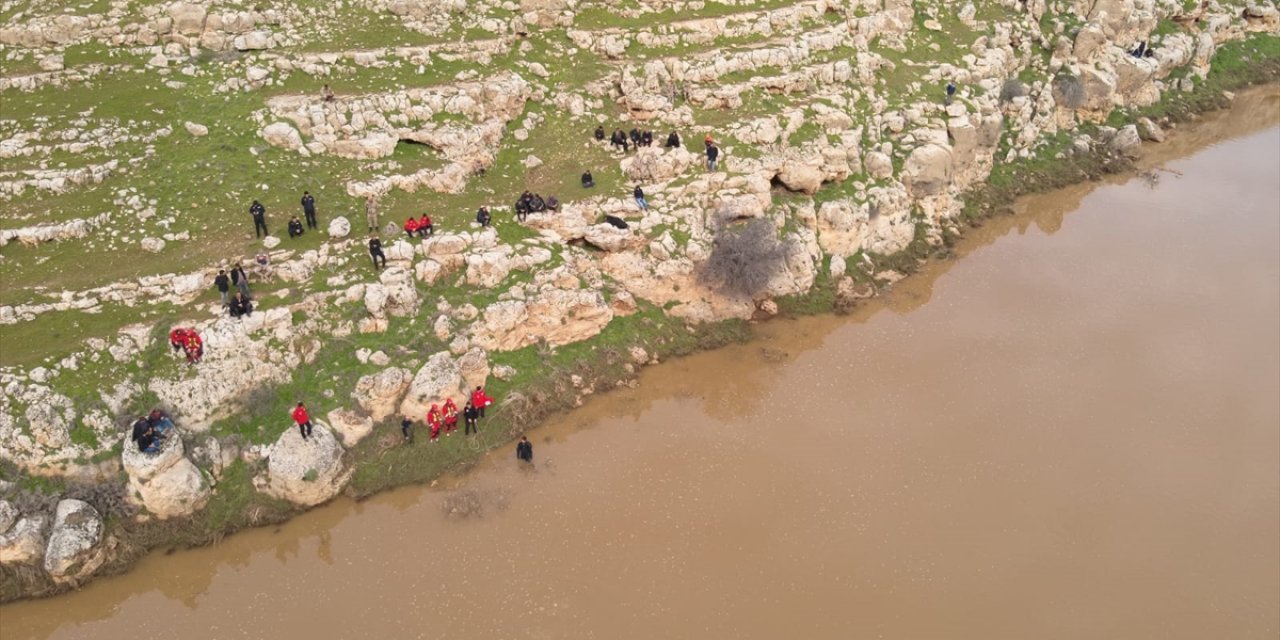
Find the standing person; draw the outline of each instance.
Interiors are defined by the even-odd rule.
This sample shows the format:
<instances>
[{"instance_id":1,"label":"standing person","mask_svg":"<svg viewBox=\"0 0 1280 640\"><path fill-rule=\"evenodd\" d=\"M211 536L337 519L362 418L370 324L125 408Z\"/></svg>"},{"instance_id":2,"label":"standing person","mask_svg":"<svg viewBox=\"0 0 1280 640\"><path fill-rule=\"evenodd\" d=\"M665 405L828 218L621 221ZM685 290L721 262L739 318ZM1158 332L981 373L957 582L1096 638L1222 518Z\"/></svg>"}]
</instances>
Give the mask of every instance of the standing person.
<instances>
[{"instance_id":1,"label":"standing person","mask_svg":"<svg viewBox=\"0 0 1280 640\"><path fill-rule=\"evenodd\" d=\"M386 257L382 250L382 245L380 239L375 235L371 235L368 244L368 249L374 264L375 268L385 268L386 266ZM379 267L379 260L381 260L381 266Z\"/></svg>"},{"instance_id":2,"label":"standing person","mask_svg":"<svg viewBox=\"0 0 1280 640\"><path fill-rule=\"evenodd\" d=\"M290 220L288 223L288 235L292 238L300 237L304 232L303 222L295 215Z\"/></svg>"},{"instance_id":3,"label":"standing person","mask_svg":"<svg viewBox=\"0 0 1280 640\"><path fill-rule=\"evenodd\" d=\"M483 206L478 209L476 216L476 222L480 224L483 227L488 227L491 220L491 216L487 207Z\"/></svg>"},{"instance_id":4,"label":"standing person","mask_svg":"<svg viewBox=\"0 0 1280 640\"><path fill-rule=\"evenodd\" d=\"M636 185L633 191L634 198L638 206L643 210L647 210L648 206L643 189L638 185Z\"/></svg>"},{"instance_id":5,"label":"standing person","mask_svg":"<svg viewBox=\"0 0 1280 640\"><path fill-rule=\"evenodd\" d=\"M417 219L410 215L403 226L403 229L406 233L409 239L413 239L419 228Z\"/></svg>"},{"instance_id":6,"label":"standing person","mask_svg":"<svg viewBox=\"0 0 1280 640\"><path fill-rule=\"evenodd\" d=\"M378 217L377 204L373 194L369 194L366 198L365 207L366 218L369 232L374 232L378 226Z\"/></svg>"},{"instance_id":7,"label":"standing person","mask_svg":"<svg viewBox=\"0 0 1280 640\"><path fill-rule=\"evenodd\" d=\"M304 191L301 203L308 228L313 230L318 227L314 197L308 191Z\"/></svg>"},{"instance_id":8,"label":"standing person","mask_svg":"<svg viewBox=\"0 0 1280 640\"><path fill-rule=\"evenodd\" d=\"M945 104L949 106L952 102L954 96L956 92L956 86L953 81L949 81L947 85L945 90L946 94Z\"/></svg>"},{"instance_id":9,"label":"standing person","mask_svg":"<svg viewBox=\"0 0 1280 640\"><path fill-rule=\"evenodd\" d=\"M434 443L437 441L442 425L441 413L437 404L432 404L426 416L426 422L430 429L430 441Z\"/></svg>"},{"instance_id":10,"label":"standing person","mask_svg":"<svg viewBox=\"0 0 1280 640\"><path fill-rule=\"evenodd\" d=\"M485 409L493 403L493 399L486 394L481 386L477 386L475 390L472 393L472 402L478 410L480 419L481 418L485 417Z\"/></svg>"},{"instance_id":11,"label":"standing person","mask_svg":"<svg viewBox=\"0 0 1280 640\"><path fill-rule=\"evenodd\" d=\"M458 413L456 405L451 398L447 398L443 408L444 429L446 436L450 435L456 428L458 420Z\"/></svg>"},{"instance_id":12,"label":"standing person","mask_svg":"<svg viewBox=\"0 0 1280 640\"><path fill-rule=\"evenodd\" d=\"M308 439L312 433L312 425L307 410L302 402L298 402L292 413L292 418L297 424L304 440Z\"/></svg>"},{"instance_id":13,"label":"standing person","mask_svg":"<svg viewBox=\"0 0 1280 640\"><path fill-rule=\"evenodd\" d=\"M225 270L220 269L214 280L215 285L220 294L220 301L222 306L227 307L229 299L230 279Z\"/></svg>"},{"instance_id":14,"label":"standing person","mask_svg":"<svg viewBox=\"0 0 1280 640\"><path fill-rule=\"evenodd\" d=\"M464 434L478 433L477 421L480 413L471 400L468 400L464 407L463 413L465 424Z\"/></svg>"},{"instance_id":15,"label":"standing person","mask_svg":"<svg viewBox=\"0 0 1280 640\"><path fill-rule=\"evenodd\" d=\"M710 173L716 171L716 169L719 153L719 148L714 143L710 143L706 148L707 165L707 169Z\"/></svg>"},{"instance_id":16,"label":"standing person","mask_svg":"<svg viewBox=\"0 0 1280 640\"><path fill-rule=\"evenodd\" d=\"M516 453L518 460L532 464L533 460L533 447L531 442L529 442L526 436L522 436L516 447Z\"/></svg>"},{"instance_id":17,"label":"standing person","mask_svg":"<svg viewBox=\"0 0 1280 640\"><path fill-rule=\"evenodd\" d=\"M186 339L184 347L186 357L189 364L197 364L201 362L203 353L202 339L195 330L189 330L186 335Z\"/></svg>"},{"instance_id":18,"label":"standing person","mask_svg":"<svg viewBox=\"0 0 1280 640\"><path fill-rule=\"evenodd\" d=\"M424 238L426 237L433 236L434 232L433 222L430 216L424 213L418 221L418 228L419 236Z\"/></svg>"},{"instance_id":19,"label":"standing person","mask_svg":"<svg viewBox=\"0 0 1280 640\"><path fill-rule=\"evenodd\" d=\"M412 420L406 416L401 420L401 429L404 440L407 443L412 443Z\"/></svg>"},{"instance_id":20,"label":"standing person","mask_svg":"<svg viewBox=\"0 0 1280 640\"><path fill-rule=\"evenodd\" d=\"M249 210L253 219L255 226L255 238L269 235L265 221L265 207L259 201L254 200Z\"/></svg>"},{"instance_id":21,"label":"standing person","mask_svg":"<svg viewBox=\"0 0 1280 640\"><path fill-rule=\"evenodd\" d=\"M231 273L231 281L237 288L240 294L249 299L251 295L248 285L247 275L240 263L237 263Z\"/></svg>"}]
</instances>

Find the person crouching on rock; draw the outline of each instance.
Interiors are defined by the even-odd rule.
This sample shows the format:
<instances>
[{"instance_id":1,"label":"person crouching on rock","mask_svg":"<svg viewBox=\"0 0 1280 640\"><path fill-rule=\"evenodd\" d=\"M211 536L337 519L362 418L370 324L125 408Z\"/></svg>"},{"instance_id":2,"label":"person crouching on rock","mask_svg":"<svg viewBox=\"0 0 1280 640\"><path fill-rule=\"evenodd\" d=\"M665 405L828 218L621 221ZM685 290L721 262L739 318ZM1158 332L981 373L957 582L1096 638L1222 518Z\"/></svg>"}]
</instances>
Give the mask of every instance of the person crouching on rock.
<instances>
[{"instance_id":1,"label":"person crouching on rock","mask_svg":"<svg viewBox=\"0 0 1280 640\"><path fill-rule=\"evenodd\" d=\"M443 408L444 430L447 437L456 429L458 418L457 407L452 398L447 398Z\"/></svg>"},{"instance_id":2,"label":"person crouching on rock","mask_svg":"<svg viewBox=\"0 0 1280 640\"><path fill-rule=\"evenodd\" d=\"M175 354L184 348L186 343L186 335L188 330L184 328L173 328L169 334L170 344Z\"/></svg>"},{"instance_id":3,"label":"person crouching on rock","mask_svg":"<svg viewBox=\"0 0 1280 640\"><path fill-rule=\"evenodd\" d=\"M237 292L228 308L230 317L234 318L238 318L251 315L253 306L250 300L242 292Z\"/></svg>"},{"instance_id":4,"label":"person crouching on rock","mask_svg":"<svg viewBox=\"0 0 1280 640\"><path fill-rule=\"evenodd\" d=\"M418 229L419 237L425 238L434 235L434 229L433 222L430 216L424 213L418 221Z\"/></svg>"},{"instance_id":5,"label":"person crouching on rock","mask_svg":"<svg viewBox=\"0 0 1280 640\"><path fill-rule=\"evenodd\" d=\"M133 425L131 439L137 446L139 451L145 453L154 453L159 450L158 441L159 440L146 416L141 416Z\"/></svg>"},{"instance_id":6,"label":"person crouching on rock","mask_svg":"<svg viewBox=\"0 0 1280 640\"><path fill-rule=\"evenodd\" d=\"M403 229L407 235L409 239L413 239L418 231L419 227L418 221L414 217L410 216L403 225Z\"/></svg>"},{"instance_id":7,"label":"person crouching on rock","mask_svg":"<svg viewBox=\"0 0 1280 640\"><path fill-rule=\"evenodd\" d=\"M437 441L442 425L442 420L440 411L438 405L434 404L430 408L426 417L426 421L430 429L430 441L434 443Z\"/></svg>"},{"instance_id":8,"label":"person crouching on rock","mask_svg":"<svg viewBox=\"0 0 1280 640\"><path fill-rule=\"evenodd\" d=\"M303 439L306 440L311 436L313 427L306 409L303 402L298 402L292 413L292 418L297 424Z\"/></svg>"},{"instance_id":9,"label":"person crouching on rock","mask_svg":"<svg viewBox=\"0 0 1280 640\"><path fill-rule=\"evenodd\" d=\"M475 406L472 401L468 400L465 405L463 410L463 414L465 422L465 429L464 434L478 433L477 421L479 416L479 411Z\"/></svg>"},{"instance_id":10,"label":"person crouching on rock","mask_svg":"<svg viewBox=\"0 0 1280 640\"><path fill-rule=\"evenodd\" d=\"M203 345L202 340L196 331L190 329L186 335L184 348L186 359L189 364L197 364L201 362L203 354Z\"/></svg>"}]
</instances>

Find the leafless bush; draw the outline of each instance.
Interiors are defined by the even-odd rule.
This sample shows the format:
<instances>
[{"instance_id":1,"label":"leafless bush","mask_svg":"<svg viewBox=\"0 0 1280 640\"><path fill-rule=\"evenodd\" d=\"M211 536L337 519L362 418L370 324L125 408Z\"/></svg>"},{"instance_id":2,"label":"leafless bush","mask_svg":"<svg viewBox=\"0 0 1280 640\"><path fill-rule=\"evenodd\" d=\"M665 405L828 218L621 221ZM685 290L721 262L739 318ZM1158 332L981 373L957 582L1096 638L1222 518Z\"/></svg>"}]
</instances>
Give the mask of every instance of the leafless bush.
<instances>
[{"instance_id":1,"label":"leafless bush","mask_svg":"<svg viewBox=\"0 0 1280 640\"><path fill-rule=\"evenodd\" d=\"M781 269L786 259L786 248L778 238L777 231L772 222L764 219L753 219L743 224L722 228L715 238L710 256L699 273L700 280L705 284L729 294L744 297L754 297L765 289L773 275Z\"/></svg>"},{"instance_id":2,"label":"leafless bush","mask_svg":"<svg viewBox=\"0 0 1280 640\"><path fill-rule=\"evenodd\" d=\"M1071 109L1076 109L1083 105L1086 97L1083 82L1076 76L1066 72L1056 75L1052 82L1053 95L1056 103Z\"/></svg>"},{"instance_id":3,"label":"leafless bush","mask_svg":"<svg viewBox=\"0 0 1280 640\"><path fill-rule=\"evenodd\" d=\"M101 482L92 484L77 484L68 486L64 497L81 500L92 505L105 517L111 517L130 518L137 514L138 508L127 500L127 494L128 488L124 482Z\"/></svg>"},{"instance_id":4,"label":"leafless bush","mask_svg":"<svg viewBox=\"0 0 1280 640\"><path fill-rule=\"evenodd\" d=\"M1016 98L1027 95L1027 90L1024 84L1019 80L1015 78L1010 78L1003 83L999 97L1000 103L1006 103L1010 102Z\"/></svg>"}]
</instances>

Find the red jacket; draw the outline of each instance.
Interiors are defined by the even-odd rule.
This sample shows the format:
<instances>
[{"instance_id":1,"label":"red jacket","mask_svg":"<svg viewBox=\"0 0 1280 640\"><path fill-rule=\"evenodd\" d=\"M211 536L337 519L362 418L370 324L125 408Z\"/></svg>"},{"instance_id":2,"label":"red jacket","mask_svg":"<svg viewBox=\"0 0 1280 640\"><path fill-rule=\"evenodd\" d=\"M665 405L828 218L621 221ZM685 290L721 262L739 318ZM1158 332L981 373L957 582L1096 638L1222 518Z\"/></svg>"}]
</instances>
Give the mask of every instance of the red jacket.
<instances>
[{"instance_id":1,"label":"red jacket","mask_svg":"<svg viewBox=\"0 0 1280 640\"><path fill-rule=\"evenodd\" d=\"M292 416L296 423L300 425L309 422L309 415L305 407L301 406L297 406L292 413Z\"/></svg>"},{"instance_id":2,"label":"red jacket","mask_svg":"<svg viewBox=\"0 0 1280 640\"><path fill-rule=\"evenodd\" d=\"M444 418L448 422L456 422L457 418L457 410L456 405L451 398L446 400L443 409Z\"/></svg>"},{"instance_id":3,"label":"red jacket","mask_svg":"<svg viewBox=\"0 0 1280 640\"><path fill-rule=\"evenodd\" d=\"M437 406L433 405L428 412L426 418L428 425L434 428L439 428L441 425L441 418L439 410Z\"/></svg>"},{"instance_id":4,"label":"red jacket","mask_svg":"<svg viewBox=\"0 0 1280 640\"><path fill-rule=\"evenodd\" d=\"M169 337L171 344L181 344L185 343L188 332L187 329L181 328L175 328L169 333Z\"/></svg>"},{"instance_id":5,"label":"red jacket","mask_svg":"<svg viewBox=\"0 0 1280 640\"><path fill-rule=\"evenodd\" d=\"M432 221L430 217L424 214L418 221L418 228L424 228L432 225Z\"/></svg>"},{"instance_id":6,"label":"red jacket","mask_svg":"<svg viewBox=\"0 0 1280 640\"><path fill-rule=\"evenodd\" d=\"M472 401L473 405L479 408L482 407L486 407L492 405L493 399L486 394L482 389L478 389L472 392Z\"/></svg>"},{"instance_id":7,"label":"red jacket","mask_svg":"<svg viewBox=\"0 0 1280 640\"><path fill-rule=\"evenodd\" d=\"M404 225L403 229L408 232L412 232L416 231L419 227L419 223L414 218L410 217Z\"/></svg>"},{"instance_id":8,"label":"red jacket","mask_svg":"<svg viewBox=\"0 0 1280 640\"><path fill-rule=\"evenodd\" d=\"M202 340L195 331L189 331L186 335L186 346L189 348L198 348L202 346Z\"/></svg>"}]
</instances>

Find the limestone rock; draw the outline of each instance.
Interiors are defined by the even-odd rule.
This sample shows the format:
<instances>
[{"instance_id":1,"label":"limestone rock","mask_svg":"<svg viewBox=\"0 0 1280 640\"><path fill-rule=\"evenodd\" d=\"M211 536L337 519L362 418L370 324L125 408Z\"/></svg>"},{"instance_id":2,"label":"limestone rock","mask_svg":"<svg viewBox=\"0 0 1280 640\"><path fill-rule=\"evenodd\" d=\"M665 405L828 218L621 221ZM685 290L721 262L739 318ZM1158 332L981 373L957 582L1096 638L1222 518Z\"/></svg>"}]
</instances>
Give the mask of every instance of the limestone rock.
<instances>
[{"instance_id":1,"label":"limestone rock","mask_svg":"<svg viewBox=\"0 0 1280 640\"><path fill-rule=\"evenodd\" d=\"M45 551L44 564L45 569L56 582L72 582L92 574L106 559L102 544L104 528L101 516L94 507L83 501L65 498L58 503L53 528Z\"/></svg>"},{"instance_id":2,"label":"limestone rock","mask_svg":"<svg viewBox=\"0 0 1280 640\"><path fill-rule=\"evenodd\" d=\"M188 515L203 507L211 496L211 490L205 477L195 465L184 456L184 447L176 432L167 437L159 453L149 454L140 452L132 442L126 440L123 447L122 465L128 475L131 499L138 500L151 513L163 519Z\"/></svg>"},{"instance_id":3,"label":"limestone rock","mask_svg":"<svg viewBox=\"0 0 1280 640\"><path fill-rule=\"evenodd\" d=\"M874 151L867 154L864 160L864 166L867 174L873 178L880 179L890 178L893 174L893 167L891 158L887 155L878 151Z\"/></svg>"},{"instance_id":4,"label":"limestone rock","mask_svg":"<svg viewBox=\"0 0 1280 640\"><path fill-rule=\"evenodd\" d=\"M209 131L208 127L203 125L188 121L183 124L184 125L184 126L188 133L194 137L202 137L208 135Z\"/></svg>"},{"instance_id":5,"label":"limestone rock","mask_svg":"<svg viewBox=\"0 0 1280 640\"><path fill-rule=\"evenodd\" d=\"M1135 159L1141 156L1141 139L1136 125L1127 125L1118 131L1109 143L1109 147L1112 151L1128 158Z\"/></svg>"},{"instance_id":6,"label":"limestone rock","mask_svg":"<svg viewBox=\"0 0 1280 640\"><path fill-rule=\"evenodd\" d=\"M948 148L934 144L926 144L913 150L904 167L904 182L912 196L918 197L936 195L944 191L951 179L952 165L952 154Z\"/></svg>"},{"instance_id":7,"label":"limestone rock","mask_svg":"<svg viewBox=\"0 0 1280 640\"><path fill-rule=\"evenodd\" d=\"M613 310L600 292L591 290L548 289L527 300L499 301L485 308L482 321L472 326L474 343L490 351L507 351L521 348L542 341L555 346L581 341L599 333L614 316Z\"/></svg>"},{"instance_id":8,"label":"limestone rock","mask_svg":"<svg viewBox=\"0 0 1280 640\"><path fill-rule=\"evenodd\" d=\"M269 250L275 248L280 245L281 241L280 238L270 235L268 235L263 238L262 243L265 248Z\"/></svg>"},{"instance_id":9,"label":"limestone rock","mask_svg":"<svg viewBox=\"0 0 1280 640\"><path fill-rule=\"evenodd\" d=\"M448 398L454 398L456 402L464 397L467 388L460 367L448 351L441 351L431 356L414 377L400 407L400 414L415 419L423 418L432 404L441 404Z\"/></svg>"},{"instance_id":10,"label":"limestone rock","mask_svg":"<svg viewBox=\"0 0 1280 640\"><path fill-rule=\"evenodd\" d=\"M351 232L351 223L346 217L340 216L330 220L327 231L330 238L346 238Z\"/></svg>"},{"instance_id":11,"label":"limestone rock","mask_svg":"<svg viewBox=\"0 0 1280 640\"><path fill-rule=\"evenodd\" d=\"M290 150L297 150L303 146L301 137L298 131L292 125L282 122L277 122L266 126L260 131L260 135L271 145L284 148Z\"/></svg>"},{"instance_id":12,"label":"limestone rock","mask_svg":"<svg viewBox=\"0 0 1280 640\"><path fill-rule=\"evenodd\" d=\"M584 235L585 241L604 251L615 252L630 248L644 241L644 237L636 234L630 229L621 229L605 223L588 226Z\"/></svg>"},{"instance_id":13,"label":"limestone rock","mask_svg":"<svg viewBox=\"0 0 1280 640\"><path fill-rule=\"evenodd\" d=\"M1138 120L1137 125L1139 135L1142 140L1155 142L1159 143L1165 141L1165 133L1157 124L1148 118L1145 117Z\"/></svg>"},{"instance_id":14,"label":"limestone rock","mask_svg":"<svg viewBox=\"0 0 1280 640\"><path fill-rule=\"evenodd\" d=\"M44 530L48 519L45 515L29 515L19 518L10 526L0 529L0 564L8 565L32 562L41 558L45 548Z\"/></svg>"},{"instance_id":15,"label":"limestone rock","mask_svg":"<svg viewBox=\"0 0 1280 640\"><path fill-rule=\"evenodd\" d=\"M793 162L787 162L781 169L777 175L777 179L790 190L803 192L812 196L821 186L824 178L822 171L812 165Z\"/></svg>"},{"instance_id":16,"label":"limestone rock","mask_svg":"<svg viewBox=\"0 0 1280 640\"><path fill-rule=\"evenodd\" d=\"M369 375L362 376L356 383L356 389L351 391L351 397L366 411L374 421L382 421L395 412L397 405L413 380L413 373L400 367L391 367Z\"/></svg>"},{"instance_id":17,"label":"limestone rock","mask_svg":"<svg viewBox=\"0 0 1280 640\"><path fill-rule=\"evenodd\" d=\"M151 253L158 253L164 249L166 243L162 238L148 237L141 240L141 248L145 251Z\"/></svg>"},{"instance_id":18,"label":"limestone rock","mask_svg":"<svg viewBox=\"0 0 1280 640\"><path fill-rule=\"evenodd\" d=\"M304 506L313 506L330 500L340 492L351 474L344 469L343 461L344 449L335 437L332 430L323 422L313 419L314 428L310 438L304 440L296 426L290 424L271 447L268 460L266 492L271 495Z\"/></svg>"},{"instance_id":19,"label":"limestone rock","mask_svg":"<svg viewBox=\"0 0 1280 640\"><path fill-rule=\"evenodd\" d=\"M342 407L331 411L327 415L329 424L341 439L342 443L345 447L352 447L372 432L375 423L372 418Z\"/></svg>"}]
</instances>

